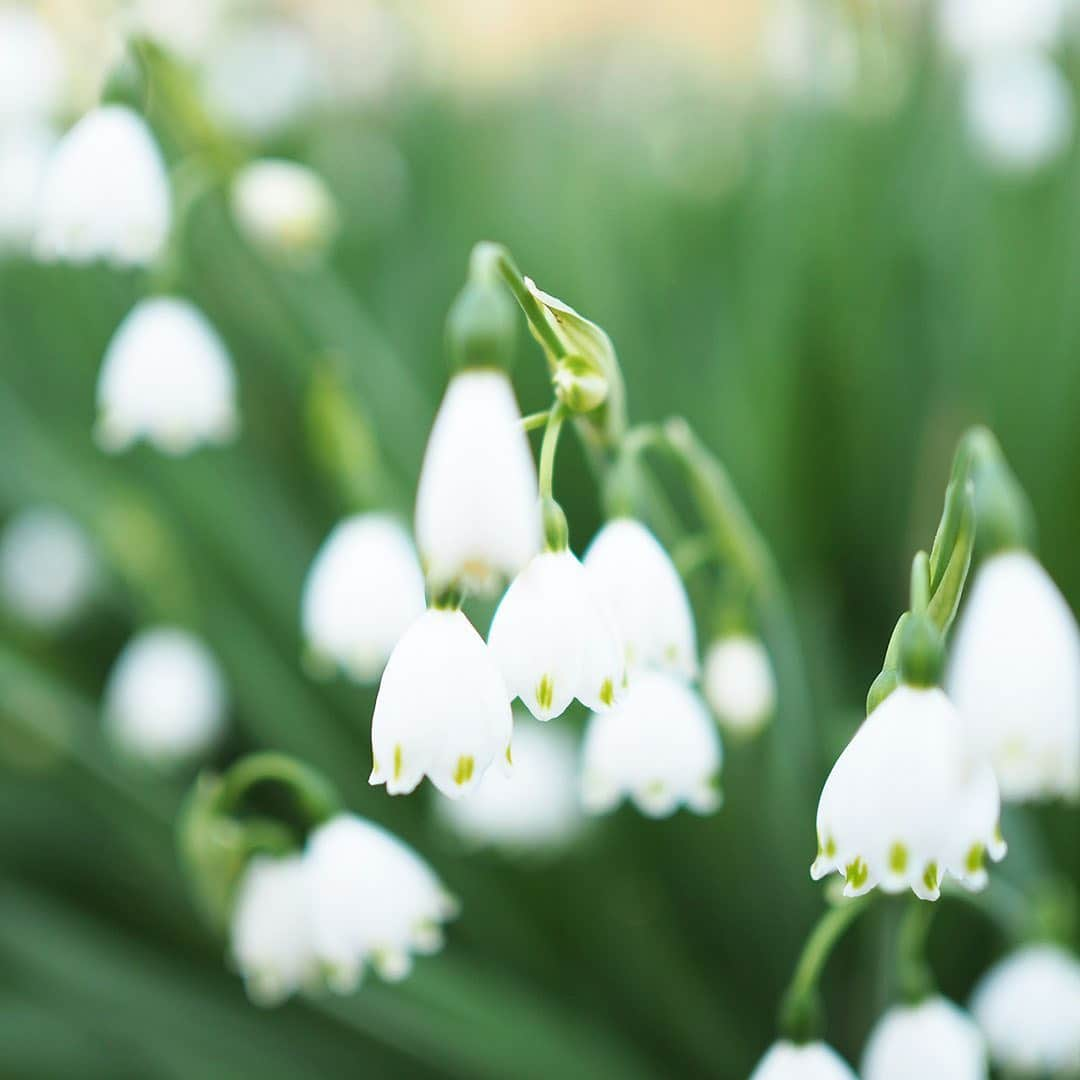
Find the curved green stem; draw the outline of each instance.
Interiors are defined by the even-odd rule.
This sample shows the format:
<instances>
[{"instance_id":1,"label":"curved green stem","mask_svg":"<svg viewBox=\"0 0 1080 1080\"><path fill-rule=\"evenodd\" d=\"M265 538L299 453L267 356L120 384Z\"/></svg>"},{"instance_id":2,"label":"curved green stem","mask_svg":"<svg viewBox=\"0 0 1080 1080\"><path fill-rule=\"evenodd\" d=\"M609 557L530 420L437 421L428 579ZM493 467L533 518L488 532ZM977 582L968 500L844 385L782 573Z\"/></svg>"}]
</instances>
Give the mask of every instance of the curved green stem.
<instances>
[{"instance_id":1,"label":"curved green stem","mask_svg":"<svg viewBox=\"0 0 1080 1080\"><path fill-rule=\"evenodd\" d=\"M542 499L553 499L553 483L555 455L566 412L565 408L561 403L555 405L548 415L541 448L539 468L539 492Z\"/></svg>"},{"instance_id":2,"label":"curved green stem","mask_svg":"<svg viewBox=\"0 0 1080 1080\"><path fill-rule=\"evenodd\" d=\"M246 795L254 786L264 783L277 783L283 785L294 795L298 806L312 825L320 824L341 811L341 801L331 785L320 773L284 754L268 751L253 754L237 762L223 777L219 806L227 813L237 810Z\"/></svg>"}]
</instances>

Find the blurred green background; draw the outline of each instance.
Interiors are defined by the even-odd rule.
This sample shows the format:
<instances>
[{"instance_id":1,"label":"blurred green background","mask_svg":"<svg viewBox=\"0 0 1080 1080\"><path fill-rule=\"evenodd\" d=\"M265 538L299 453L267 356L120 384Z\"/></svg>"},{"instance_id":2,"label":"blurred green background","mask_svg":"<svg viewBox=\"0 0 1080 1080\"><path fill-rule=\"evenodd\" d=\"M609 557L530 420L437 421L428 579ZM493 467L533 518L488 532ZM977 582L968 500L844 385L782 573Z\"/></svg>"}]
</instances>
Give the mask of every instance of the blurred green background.
<instances>
[{"instance_id":1,"label":"blurred green background","mask_svg":"<svg viewBox=\"0 0 1080 1080\"><path fill-rule=\"evenodd\" d=\"M47 638L5 622L0 643L0 1074L13 1077L578 1076L745 1076L773 1037L777 1000L824 898L809 878L819 784L856 724L905 593L911 551L930 542L956 437L973 420L992 426L1037 509L1041 557L1074 606L1080 601L1080 157L1073 146L1040 171L1015 175L988 169L966 137L959 79L932 42L916 34L895 43L904 83L879 108L873 55L853 96L838 102L786 97L700 78L698 65L655 54L579 47L523 82L470 93L419 78L375 105L326 104L256 148L304 161L323 173L340 205L343 230L327 264L295 270L271 267L236 235L220 177L193 204L183 225L178 290L200 305L226 340L237 365L243 433L235 445L172 461L145 447L108 459L92 443L95 378L117 322L156 283L148 273L0 261L0 516L42 500L68 508L94 535L112 576L104 599L68 632ZM624 365L633 420L685 414L723 459L776 555L793 597L810 694L809 709L782 683L779 720L758 742L727 748L724 808L715 817L647 821L627 807L597 822L577 848L554 860L464 853L432 820L430 790L394 800L367 784L373 690L310 681L301 668L298 609L304 572L331 524L358 505L410 508L425 437L447 377L441 331L473 242L502 240L528 275L608 330ZM135 627L161 617L202 633L225 666L234 730L218 761L261 746L297 754L328 773L354 809L392 828L428 858L464 906L444 950L396 987L370 977L354 997L256 1010L223 962L224 944L200 925L175 858L172 821L191 776L141 775L113 760L99 733L98 701L110 663ZM852 1060L893 989L889 951L900 907L882 901L841 946L826 977L829 1040ZM1022 887L1050 866L1075 883L1080 870L1078 812L1059 808L1005 816L1012 849L989 892ZM960 1000L1005 944L987 919L946 901L932 933L932 962L944 990ZM346 484L324 465L312 380L333 369L372 440ZM580 547L600 523L596 487L575 442L565 440L556 482ZM151 81L146 110L171 160L202 149ZM545 365L523 331L516 382L524 412L547 406Z\"/></svg>"}]
</instances>

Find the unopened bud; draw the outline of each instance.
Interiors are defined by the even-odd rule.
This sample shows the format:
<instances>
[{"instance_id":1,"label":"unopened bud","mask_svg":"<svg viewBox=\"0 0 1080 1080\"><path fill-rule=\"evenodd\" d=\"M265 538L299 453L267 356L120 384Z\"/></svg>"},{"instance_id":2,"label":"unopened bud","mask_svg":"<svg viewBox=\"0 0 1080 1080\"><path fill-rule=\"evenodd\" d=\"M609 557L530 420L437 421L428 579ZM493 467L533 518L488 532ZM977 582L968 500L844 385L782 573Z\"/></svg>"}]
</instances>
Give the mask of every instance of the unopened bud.
<instances>
[{"instance_id":1,"label":"unopened bud","mask_svg":"<svg viewBox=\"0 0 1080 1080\"><path fill-rule=\"evenodd\" d=\"M475 276L468 281L453 303L447 319L447 340L452 365L455 370L471 368L494 368L509 372L513 362L516 333L516 306L506 291L495 279L489 279L484 276Z\"/></svg>"},{"instance_id":2,"label":"unopened bud","mask_svg":"<svg viewBox=\"0 0 1080 1080\"><path fill-rule=\"evenodd\" d=\"M608 397L609 383L598 361L582 355L568 355L560 360L555 369L553 380L556 394L560 402L574 413L588 413L602 405Z\"/></svg>"}]
</instances>

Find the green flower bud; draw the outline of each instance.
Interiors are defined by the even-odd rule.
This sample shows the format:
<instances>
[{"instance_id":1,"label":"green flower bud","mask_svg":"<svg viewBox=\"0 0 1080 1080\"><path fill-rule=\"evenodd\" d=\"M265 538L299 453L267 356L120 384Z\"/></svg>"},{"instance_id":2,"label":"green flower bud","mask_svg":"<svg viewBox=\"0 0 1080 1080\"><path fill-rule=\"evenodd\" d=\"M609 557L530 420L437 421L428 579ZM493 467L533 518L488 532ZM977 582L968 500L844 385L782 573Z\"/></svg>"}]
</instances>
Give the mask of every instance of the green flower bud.
<instances>
[{"instance_id":1,"label":"green flower bud","mask_svg":"<svg viewBox=\"0 0 1080 1080\"><path fill-rule=\"evenodd\" d=\"M572 413L587 413L596 409L606 401L609 390L609 382L601 365L596 359L581 355L571 354L558 361L553 374L553 380L556 396Z\"/></svg>"},{"instance_id":2,"label":"green flower bud","mask_svg":"<svg viewBox=\"0 0 1080 1080\"><path fill-rule=\"evenodd\" d=\"M517 310L513 300L497 280L486 275L473 275L451 305L447 321L447 341L452 367L456 370L471 368L494 368L509 372L513 363L516 338Z\"/></svg>"}]
</instances>

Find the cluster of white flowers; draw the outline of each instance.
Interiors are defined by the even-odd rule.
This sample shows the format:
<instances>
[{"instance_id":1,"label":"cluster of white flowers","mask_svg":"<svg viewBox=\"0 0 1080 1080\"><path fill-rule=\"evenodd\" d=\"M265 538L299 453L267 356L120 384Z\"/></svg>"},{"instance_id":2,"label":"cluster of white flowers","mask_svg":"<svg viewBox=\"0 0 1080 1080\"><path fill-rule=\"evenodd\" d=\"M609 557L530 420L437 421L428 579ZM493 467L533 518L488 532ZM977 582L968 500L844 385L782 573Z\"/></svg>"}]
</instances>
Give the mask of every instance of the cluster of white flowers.
<instances>
[{"instance_id":1,"label":"cluster of white flowers","mask_svg":"<svg viewBox=\"0 0 1080 1080\"><path fill-rule=\"evenodd\" d=\"M428 865L412 849L372 822L342 813L313 830L302 853L278 857L260 856L250 860L240 884L231 921L231 953L253 1000L271 1006L299 989L314 989L324 984L343 994L354 990L368 965L386 980L398 980L409 973L413 955L436 952L442 945L441 925L455 914L457 905Z\"/></svg>"}]
</instances>

